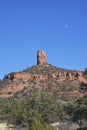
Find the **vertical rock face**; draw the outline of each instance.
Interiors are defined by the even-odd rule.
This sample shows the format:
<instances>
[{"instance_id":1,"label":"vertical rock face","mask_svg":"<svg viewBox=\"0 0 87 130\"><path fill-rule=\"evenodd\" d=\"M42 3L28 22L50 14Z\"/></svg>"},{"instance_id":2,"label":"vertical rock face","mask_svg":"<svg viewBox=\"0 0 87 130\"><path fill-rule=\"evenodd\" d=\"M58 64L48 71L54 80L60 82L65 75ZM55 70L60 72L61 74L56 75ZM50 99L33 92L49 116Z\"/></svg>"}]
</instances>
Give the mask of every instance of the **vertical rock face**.
<instances>
[{"instance_id":1,"label":"vertical rock face","mask_svg":"<svg viewBox=\"0 0 87 130\"><path fill-rule=\"evenodd\" d=\"M46 55L44 51L42 50L41 50L37 52L37 65L41 65L46 64Z\"/></svg>"}]
</instances>

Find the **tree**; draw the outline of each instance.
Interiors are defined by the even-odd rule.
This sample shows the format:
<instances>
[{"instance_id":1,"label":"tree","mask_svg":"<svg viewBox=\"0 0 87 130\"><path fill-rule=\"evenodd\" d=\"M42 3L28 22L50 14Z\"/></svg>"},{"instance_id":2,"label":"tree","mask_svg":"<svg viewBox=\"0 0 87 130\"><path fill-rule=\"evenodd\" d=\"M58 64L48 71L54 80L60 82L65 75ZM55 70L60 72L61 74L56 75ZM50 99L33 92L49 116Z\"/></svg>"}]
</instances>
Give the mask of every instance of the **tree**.
<instances>
[{"instance_id":1,"label":"tree","mask_svg":"<svg viewBox=\"0 0 87 130\"><path fill-rule=\"evenodd\" d=\"M68 104L66 108L66 111L69 116L70 116L71 120L79 125L79 130L83 130L83 129L87 128L87 98L82 98L78 100L72 104Z\"/></svg>"},{"instance_id":2,"label":"tree","mask_svg":"<svg viewBox=\"0 0 87 130\"><path fill-rule=\"evenodd\" d=\"M39 107L40 103L38 99L33 97L34 98L29 99L27 98L19 100L9 99L6 103L3 111L3 115L4 113L7 119L9 125L10 124L11 124L24 127L28 130L53 130L54 128L48 124L43 120L39 111Z\"/></svg>"}]
</instances>

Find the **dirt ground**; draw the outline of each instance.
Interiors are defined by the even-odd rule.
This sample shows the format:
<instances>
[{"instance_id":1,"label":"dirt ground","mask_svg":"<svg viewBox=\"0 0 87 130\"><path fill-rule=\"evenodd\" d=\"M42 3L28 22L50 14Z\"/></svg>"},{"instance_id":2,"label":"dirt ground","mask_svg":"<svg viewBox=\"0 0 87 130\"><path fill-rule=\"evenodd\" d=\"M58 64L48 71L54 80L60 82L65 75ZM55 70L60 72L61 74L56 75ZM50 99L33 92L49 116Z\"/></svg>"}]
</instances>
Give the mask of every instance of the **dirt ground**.
<instances>
[{"instance_id":1,"label":"dirt ground","mask_svg":"<svg viewBox=\"0 0 87 130\"><path fill-rule=\"evenodd\" d=\"M62 130L77 130L78 126L77 124L70 122L64 122L66 123L62 122L58 122L50 124L58 129L57 130L61 129Z\"/></svg>"},{"instance_id":2,"label":"dirt ground","mask_svg":"<svg viewBox=\"0 0 87 130\"><path fill-rule=\"evenodd\" d=\"M18 128L20 127L16 128L8 128L7 123L0 123L0 130L24 130L26 129Z\"/></svg>"},{"instance_id":3,"label":"dirt ground","mask_svg":"<svg viewBox=\"0 0 87 130\"><path fill-rule=\"evenodd\" d=\"M68 125L65 123L62 124L62 123L57 122L52 124L51 125L57 128L57 130L59 130L59 128L63 129L64 130L76 130L78 127L78 125L71 123L73 124L68 124ZM17 127L18 128L9 128L7 127L7 123L0 123L0 130L25 130L25 129Z\"/></svg>"}]
</instances>

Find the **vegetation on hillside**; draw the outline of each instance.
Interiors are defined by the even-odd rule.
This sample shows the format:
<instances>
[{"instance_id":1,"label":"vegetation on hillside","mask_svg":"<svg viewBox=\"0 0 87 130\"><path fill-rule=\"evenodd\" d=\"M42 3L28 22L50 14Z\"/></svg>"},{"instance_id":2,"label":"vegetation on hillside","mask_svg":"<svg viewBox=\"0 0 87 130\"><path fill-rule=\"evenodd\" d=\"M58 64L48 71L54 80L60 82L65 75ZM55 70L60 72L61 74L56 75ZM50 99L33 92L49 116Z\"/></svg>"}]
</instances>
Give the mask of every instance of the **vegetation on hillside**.
<instances>
[{"instance_id":1,"label":"vegetation on hillside","mask_svg":"<svg viewBox=\"0 0 87 130\"><path fill-rule=\"evenodd\" d=\"M56 129L54 128L50 125L51 123L60 122L67 122L69 121L77 123L79 127L79 130L87 130L87 84L82 82L81 83L80 85L78 81L76 81L76 77L73 79L69 79L68 81L67 77L63 82L58 82L58 80L54 77L49 78L47 81L42 79L38 82L35 81L37 80L31 79L27 80L21 79L14 81L6 77L1 81L0 82L0 88L8 87L10 83L11 88L13 84L13 83L17 85L23 85L24 87L23 89L13 94L13 97L6 99L0 99L0 119L4 121L5 120L9 123L7 124L12 124L15 126L20 126L26 128L26 130L52 130ZM44 75L51 74L59 72L63 73L64 71L68 72L72 72L69 70L67 71L67 70L55 67L49 65L49 67L45 66L41 66L41 68L37 66L34 66L23 71L22 73L24 72L34 74L40 74ZM77 97L78 91L79 93L84 95L83 98L78 98L77 100ZM87 73L86 71L82 74L86 77L87 77ZM74 91L77 92L77 93L74 94L73 99L72 96ZM10 93L11 95L10 91L8 94ZM12 75L14 74L13 72ZM13 75L12 78L14 77Z\"/></svg>"},{"instance_id":2,"label":"vegetation on hillside","mask_svg":"<svg viewBox=\"0 0 87 130\"><path fill-rule=\"evenodd\" d=\"M65 110L68 115L70 116L70 120L71 120L79 125L79 130L87 130L87 98L82 98L78 100L74 103L70 103L65 106Z\"/></svg>"},{"instance_id":3,"label":"vegetation on hillside","mask_svg":"<svg viewBox=\"0 0 87 130\"><path fill-rule=\"evenodd\" d=\"M62 121L66 119L66 115L64 111L63 112L63 107L61 106L59 102L55 102L55 100L54 98L49 96L45 93L41 95L40 95L39 99L37 96L35 96L31 98L27 98L29 97L27 95L24 99L18 100L13 99L15 98L7 99L7 100L3 102L3 107L1 108L0 115L2 115L2 117L6 118L8 123L8 124L19 125L26 128L28 130L51 130L55 129L49 124L56 121L62 120Z\"/></svg>"},{"instance_id":4,"label":"vegetation on hillside","mask_svg":"<svg viewBox=\"0 0 87 130\"><path fill-rule=\"evenodd\" d=\"M50 125L51 123L60 122L64 122L71 121L77 123L79 126L79 130L87 130L87 98L82 98L73 102L64 102L61 100L59 100L53 96L52 96L45 92L43 92L39 94L36 93L32 96L31 97L27 95L24 98L20 99L13 98L7 99L1 99L0 102L0 116L1 120L7 120L8 124L13 124L15 127L15 125L25 127L26 129L27 130L54 130L54 128Z\"/></svg>"},{"instance_id":5,"label":"vegetation on hillside","mask_svg":"<svg viewBox=\"0 0 87 130\"><path fill-rule=\"evenodd\" d=\"M55 66L53 66L49 64L48 63L48 67L47 65L37 66L33 66L30 68L25 69L23 72L34 74L43 74L41 75L51 74L59 72L63 73L64 72L72 72L72 70L67 70L63 68L59 68Z\"/></svg>"}]
</instances>

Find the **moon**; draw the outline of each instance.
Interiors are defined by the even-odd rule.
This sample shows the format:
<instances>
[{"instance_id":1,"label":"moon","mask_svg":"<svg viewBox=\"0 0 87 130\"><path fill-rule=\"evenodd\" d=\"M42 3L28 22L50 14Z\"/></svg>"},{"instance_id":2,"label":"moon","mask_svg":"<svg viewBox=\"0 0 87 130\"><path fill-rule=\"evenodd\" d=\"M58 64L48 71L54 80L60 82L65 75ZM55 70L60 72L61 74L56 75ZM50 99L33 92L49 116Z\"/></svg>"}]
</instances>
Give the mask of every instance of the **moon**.
<instances>
[{"instance_id":1,"label":"moon","mask_svg":"<svg viewBox=\"0 0 87 130\"><path fill-rule=\"evenodd\" d=\"M67 24L65 24L64 27L67 28L70 26Z\"/></svg>"}]
</instances>

